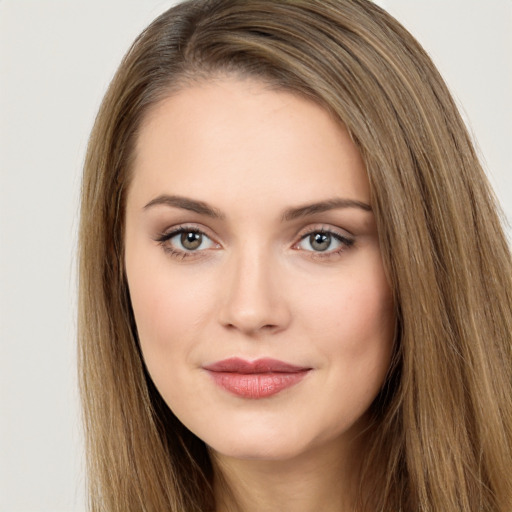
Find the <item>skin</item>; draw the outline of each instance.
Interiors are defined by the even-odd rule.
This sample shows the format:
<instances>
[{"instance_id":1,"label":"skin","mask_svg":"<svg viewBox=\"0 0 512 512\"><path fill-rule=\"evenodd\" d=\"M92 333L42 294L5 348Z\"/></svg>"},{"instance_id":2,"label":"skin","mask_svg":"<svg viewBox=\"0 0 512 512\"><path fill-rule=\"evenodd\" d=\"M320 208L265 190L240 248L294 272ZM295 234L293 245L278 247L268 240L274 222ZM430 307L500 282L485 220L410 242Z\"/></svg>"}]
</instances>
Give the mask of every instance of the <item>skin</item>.
<instances>
[{"instance_id":1,"label":"skin","mask_svg":"<svg viewBox=\"0 0 512 512\"><path fill-rule=\"evenodd\" d=\"M181 90L159 103L147 116L137 141L133 173L126 206L126 271L142 352L149 371L163 398L181 421L209 445L217 476L215 484L219 510L269 511L350 510L352 479L362 454L363 431L367 426L367 411L382 385L390 363L394 328L393 302L381 258L376 225L372 210L351 203L321 211L302 210L299 216L283 218L284 211L338 198L371 206L370 188L362 159L345 128L317 104L286 92L271 90L262 83L228 77L197 84ZM310 369L302 381L266 399L248 399L234 395L216 384L203 366L235 356L250 361L266 356ZM179 227L203 232L201 246L188 252L175 232ZM188 209L191 203L162 201L162 195L183 197L207 204L218 216ZM310 234L333 233L319 251Z\"/></svg>"}]
</instances>

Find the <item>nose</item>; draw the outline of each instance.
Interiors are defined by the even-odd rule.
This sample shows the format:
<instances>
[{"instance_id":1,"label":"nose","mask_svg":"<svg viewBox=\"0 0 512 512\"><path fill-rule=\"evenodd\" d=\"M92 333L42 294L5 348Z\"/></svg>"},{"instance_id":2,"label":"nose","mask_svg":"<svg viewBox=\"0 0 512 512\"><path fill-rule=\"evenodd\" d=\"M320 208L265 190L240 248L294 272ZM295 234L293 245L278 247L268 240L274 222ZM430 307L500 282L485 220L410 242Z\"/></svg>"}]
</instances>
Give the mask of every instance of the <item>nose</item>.
<instances>
[{"instance_id":1,"label":"nose","mask_svg":"<svg viewBox=\"0 0 512 512\"><path fill-rule=\"evenodd\" d=\"M261 250L253 250L247 248L233 255L227 263L227 270L223 282L223 290L219 316L219 320L224 327L241 332L247 335L256 336L265 333L277 333L287 328L291 319L289 305L285 295L284 279L271 255Z\"/></svg>"}]
</instances>

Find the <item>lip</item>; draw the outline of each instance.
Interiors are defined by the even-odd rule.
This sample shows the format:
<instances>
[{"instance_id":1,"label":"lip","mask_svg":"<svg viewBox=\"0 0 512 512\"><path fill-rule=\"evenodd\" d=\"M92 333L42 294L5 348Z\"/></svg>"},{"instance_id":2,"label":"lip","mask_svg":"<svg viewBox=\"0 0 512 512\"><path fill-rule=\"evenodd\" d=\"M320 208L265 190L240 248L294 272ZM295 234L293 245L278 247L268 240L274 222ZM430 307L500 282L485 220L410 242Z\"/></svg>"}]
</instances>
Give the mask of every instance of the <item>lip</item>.
<instances>
[{"instance_id":1,"label":"lip","mask_svg":"<svg viewBox=\"0 0 512 512\"><path fill-rule=\"evenodd\" d=\"M312 368L298 366L274 359L264 358L253 361L249 361L239 358L228 358L202 367L210 374L216 384L230 393L243 398L254 399L267 398L276 394L299 383L309 372Z\"/></svg>"}]
</instances>

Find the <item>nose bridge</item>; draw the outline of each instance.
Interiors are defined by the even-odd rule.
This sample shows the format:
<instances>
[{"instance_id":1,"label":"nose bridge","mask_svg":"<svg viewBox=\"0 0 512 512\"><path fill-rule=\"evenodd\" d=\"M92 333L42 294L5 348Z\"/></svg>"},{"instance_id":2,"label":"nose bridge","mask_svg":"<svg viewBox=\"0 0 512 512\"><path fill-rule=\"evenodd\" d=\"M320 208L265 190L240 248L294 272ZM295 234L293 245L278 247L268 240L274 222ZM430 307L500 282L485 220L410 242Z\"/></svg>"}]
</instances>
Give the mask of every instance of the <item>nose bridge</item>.
<instances>
[{"instance_id":1,"label":"nose bridge","mask_svg":"<svg viewBox=\"0 0 512 512\"><path fill-rule=\"evenodd\" d=\"M262 329L277 331L284 328L289 320L289 313L283 292L280 284L277 259L270 250L248 241L233 251L228 263L225 278L225 294L221 312L221 322L226 326L247 333L254 333Z\"/></svg>"}]
</instances>

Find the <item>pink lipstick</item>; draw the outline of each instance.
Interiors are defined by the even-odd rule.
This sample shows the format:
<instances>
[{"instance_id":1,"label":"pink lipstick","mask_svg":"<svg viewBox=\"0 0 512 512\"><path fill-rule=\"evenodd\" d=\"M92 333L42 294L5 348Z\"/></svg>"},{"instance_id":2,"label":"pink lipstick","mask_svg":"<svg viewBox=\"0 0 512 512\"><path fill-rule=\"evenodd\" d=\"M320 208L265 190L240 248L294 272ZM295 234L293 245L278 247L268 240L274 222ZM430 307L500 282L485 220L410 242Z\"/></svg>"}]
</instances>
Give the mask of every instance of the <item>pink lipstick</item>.
<instances>
[{"instance_id":1,"label":"pink lipstick","mask_svg":"<svg viewBox=\"0 0 512 512\"><path fill-rule=\"evenodd\" d=\"M257 399L270 397L300 382L312 368L306 367L300 367L276 360L268 358L259 359L251 362L238 358L230 358L203 367L211 376L217 385L229 392L243 398Z\"/></svg>"}]
</instances>

